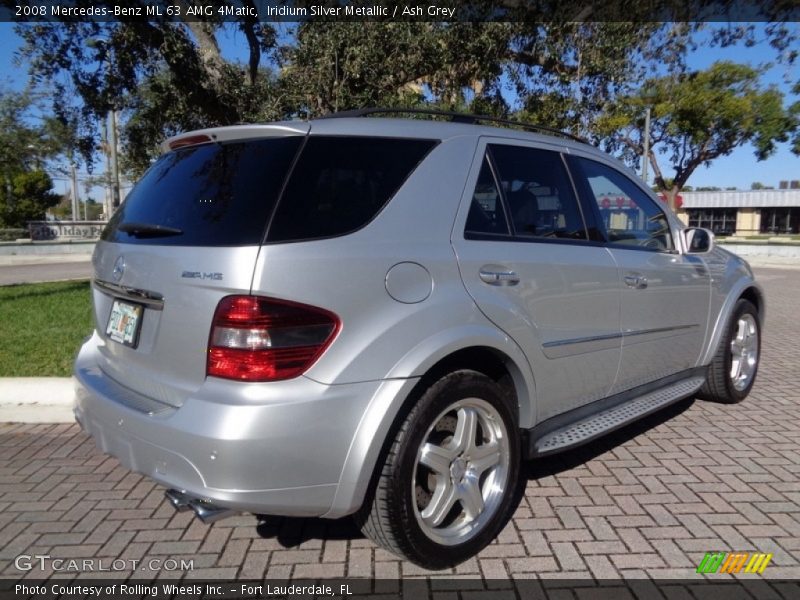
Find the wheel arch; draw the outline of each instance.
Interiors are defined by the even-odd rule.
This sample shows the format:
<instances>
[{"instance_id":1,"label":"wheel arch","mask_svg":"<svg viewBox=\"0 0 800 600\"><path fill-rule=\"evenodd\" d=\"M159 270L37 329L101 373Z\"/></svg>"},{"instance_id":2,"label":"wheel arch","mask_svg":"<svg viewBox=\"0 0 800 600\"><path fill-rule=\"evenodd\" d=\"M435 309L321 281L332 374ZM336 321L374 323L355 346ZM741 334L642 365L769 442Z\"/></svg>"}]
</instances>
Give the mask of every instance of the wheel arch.
<instances>
[{"instance_id":1,"label":"wheel arch","mask_svg":"<svg viewBox=\"0 0 800 600\"><path fill-rule=\"evenodd\" d=\"M741 299L746 299L755 305L758 313L759 325L763 328L766 307L763 290L753 279L745 279L738 282L729 292L716 320L709 344L702 356L699 365L708 365L713 360L737 302Z\"/></svg>"},{"instance_id":2,"label":"wheel arch","mask_svg":"<svg viewBox=\"0 0 800 600\"><path fill-rule=\"evenodd\" d=\"M764 300L762 291L754 285L751 285L743 290L739 296L739 299L745 299L751 302L756 308L758 312L758 317L763 327L764 319Z\"/></svg>"},{"instance_id":3,"label":"wheel arch","mask_svg":"<svg viewBox=\"0 0 800 600\"><path fill-rule=\"evenodd\" d=\"M492 329L493 337L485 337L479 342L472 336L461 336L462 344L441 344L436 352L428 352L405 377L387 377L371 401L356 431L341 474L336 494L330 510L323 517L337 518L357 511L362 505L374 481L383 457L402 422L421 393L436 380L448 373L462 369L475 370L496 381L513 395L512 408L517 418L517 425L523 430L529 427L535 414L533 403L534 385L532 373L522 351L507 337ZM405 372L411 366L401 359L391 373Z\"/></svg>"}]
</instances>

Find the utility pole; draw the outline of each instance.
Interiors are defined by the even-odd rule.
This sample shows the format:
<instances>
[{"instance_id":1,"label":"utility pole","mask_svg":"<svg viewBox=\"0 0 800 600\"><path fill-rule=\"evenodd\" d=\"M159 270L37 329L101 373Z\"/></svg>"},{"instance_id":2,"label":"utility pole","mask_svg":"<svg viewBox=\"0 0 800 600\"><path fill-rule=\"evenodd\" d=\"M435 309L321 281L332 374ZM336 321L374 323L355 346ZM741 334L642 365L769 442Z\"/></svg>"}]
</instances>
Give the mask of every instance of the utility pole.
<instances>
[{"instance_id":1,"label":"utility pole","mask_svg":"<svg viewBox=\"0 0 800 600\"><path fill-rule=\"evenodd\" d=\"M645 122L643 138L644 138L643 146L644 150L643 155L642 178L647 185L649 156L650 148L650 127L651 109L649 105L646 108Z\"/></svg>"},{"instance_id":2,"label":"utility pole","mask_svg":"<svg viewBox=\"0 0 800 600\"><path fill-rule=\"evenodd\" d=\"M112 192L111 196L112 206L112 213L116 211L120 204L120 187L117 148L117 132L116 111L112 108L109 112L109 139L110 151L111 173L111 184Z\"/></svg>"},{"instance_id":3,"label":"utility pole","mask_svg":"<svg viewBox=\"0 0 800 600\"><path fill-rule=\"evenodd\" d=\"M71 163L70 167L71 171L71 184L72 206L72 221L80 220L80 214L78 198L78 189L76 168L74 163Z\"/></svg>"},{"instance_id":4,"label":"utility pole","mask_svg":"<svg viewBox=\"0 0 800 600\"><path fill-rule=\"evenodd\" d=\"M103 153L105 166L104 185L103 213L106 220L110 219L112 212L111 172L110 161L110 151L108 129L108 114L106 120L102 122L102 129L101 133L102 139L101 146Z\"/></svg>"}]
</instances>

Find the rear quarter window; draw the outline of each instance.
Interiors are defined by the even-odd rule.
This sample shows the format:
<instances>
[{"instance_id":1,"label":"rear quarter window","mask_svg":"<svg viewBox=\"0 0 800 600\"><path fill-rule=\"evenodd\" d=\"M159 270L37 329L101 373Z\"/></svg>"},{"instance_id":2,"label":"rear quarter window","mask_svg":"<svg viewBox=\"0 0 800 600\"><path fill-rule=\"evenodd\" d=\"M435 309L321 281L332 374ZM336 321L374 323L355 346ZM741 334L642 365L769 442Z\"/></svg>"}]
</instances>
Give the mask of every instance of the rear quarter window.
<instances>
[{"instance_id":1,"label":"rear quarter window","mask_svg":"<svg viewBox=\"0 0 800 600\"><path fill-rule=\"evenodd\" d=\"M268 219L273 210L287 173L303 140L303 135L249 141L203 144L172 151L160 157L135 186L103 232L102 239L120 243L192 246L231 246L261 244ZM180 231L162 235L144 235L121 231L120 225L143 224Z\"/></svg>"},{"instance_id":2,"label":"rear quarter window","mask_svg":"<svg viewBox=\"0 0 800 600\"><path fill-rule=\"evenodd\" d=\"M366 137L340 137L311 135L304 146L280 200L267 235L267 242L300 241L340 236L361 228L374 218L393 196L416 167L437 143L430 140Z\"/></svg>"}]
</instances>

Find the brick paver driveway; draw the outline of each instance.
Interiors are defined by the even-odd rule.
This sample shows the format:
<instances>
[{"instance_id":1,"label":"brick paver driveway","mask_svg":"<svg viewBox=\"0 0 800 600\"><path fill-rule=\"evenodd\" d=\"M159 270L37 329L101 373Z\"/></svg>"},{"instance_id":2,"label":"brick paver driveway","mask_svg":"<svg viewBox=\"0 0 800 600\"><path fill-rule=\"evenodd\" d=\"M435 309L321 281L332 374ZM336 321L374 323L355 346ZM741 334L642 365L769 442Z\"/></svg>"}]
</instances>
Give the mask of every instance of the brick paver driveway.
<instances>
[{"instance_id":1,"label":"brick paver driveway","mask_svg":"<svg viewBox=\"0 0 800 600\"><path fill-rule=\"evenodd\" d=\"M797 346L800 339L800 271L760 269L758 274L766 289L769 306L761 370L754 391L744 404L729 407L689 400L603 440L561 456L527 466L527 490L513 518L500 537L478 557L445 574L498 579L539 575L571 578L690 577L706 551L761 551L775 554L764 576L800 579L800 359ZM189 513L177 513L162 501L162 489L100 454L76 425L0 425L0 574L19 578L13 559L21 554L48 554L55 558L102 558L106 560L194 559L194 571L159 574L198 577L366 577L387 578L427 575L425 571L373 546L346 520L335 522L311 519L270 519L257 528L255 516L239 516L206 527ZM47 576L37 568L27 573L29 577ZM130 577L130 570L116 575Z\"/></svg>"}]
</instances>

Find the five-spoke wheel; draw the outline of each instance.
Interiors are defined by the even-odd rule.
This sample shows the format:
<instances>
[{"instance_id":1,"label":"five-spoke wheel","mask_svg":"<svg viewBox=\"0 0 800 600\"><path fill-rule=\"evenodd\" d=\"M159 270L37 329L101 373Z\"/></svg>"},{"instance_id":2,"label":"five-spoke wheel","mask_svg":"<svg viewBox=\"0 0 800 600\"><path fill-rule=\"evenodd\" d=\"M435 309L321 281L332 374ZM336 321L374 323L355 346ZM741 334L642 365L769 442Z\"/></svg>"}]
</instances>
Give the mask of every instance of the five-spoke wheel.
<instances>
[{"instance_id":1,"label":"five-spoke wheel","mask_svg":"<svg viewBox=\"0 0 800 600\"><path fill-rule=\"evenodd\" d=\"M754 304L745 299L739 299L735 305L726 330L720 343L717 352L708 368L705 384L699 394L701 398L724 403L734 403L742 401L749 393L754 383L758 368L760 355L760 316Z\"/></svg>"},{"instance_id":2,"label":"five-spoke wheel","mask_svg":"<svg viewBox=\"0 0 800 600\"><path fill-rule=\"evenodd\" d=\"M731 361L730 377L733 385L737 390L743 390L747 388L755 374L758 363L759 345L759 338L758 325L754 316L749 313L743 313L737 321L736 331L730 343Z\"/></svg>"},{"instance_id":3,"label":"five-spoke wheel","mask_svg":"<svg viewBox=\"0 0 800 600\"><path fill-rule=\"evenodd\" d=\"M387 454L372 496L360 516L365 534L382 546L428 568L441 568L456 564L476 554L496 536L507 521L514 498L520 459L520 442L513 395L492 379L475 371L461 370L446 375L423 390L401 425Z\"/></svg>"},{"instance_id":4,"label":"five-spoke wheel","mask_svg":"<svg viewBox=\"0 0 800 600\"><path fill-rule=\"evenodd\" d=\"M481 529L485 522L491 518L506 491L509 457L509 443L502 417L491 404L478 398L468 398L457 401L445 409L428 429L418 452L413 481L414 511L419 524L428 537L442 544L448 545L462 543Z\"/></svg>"}]
</instances>

